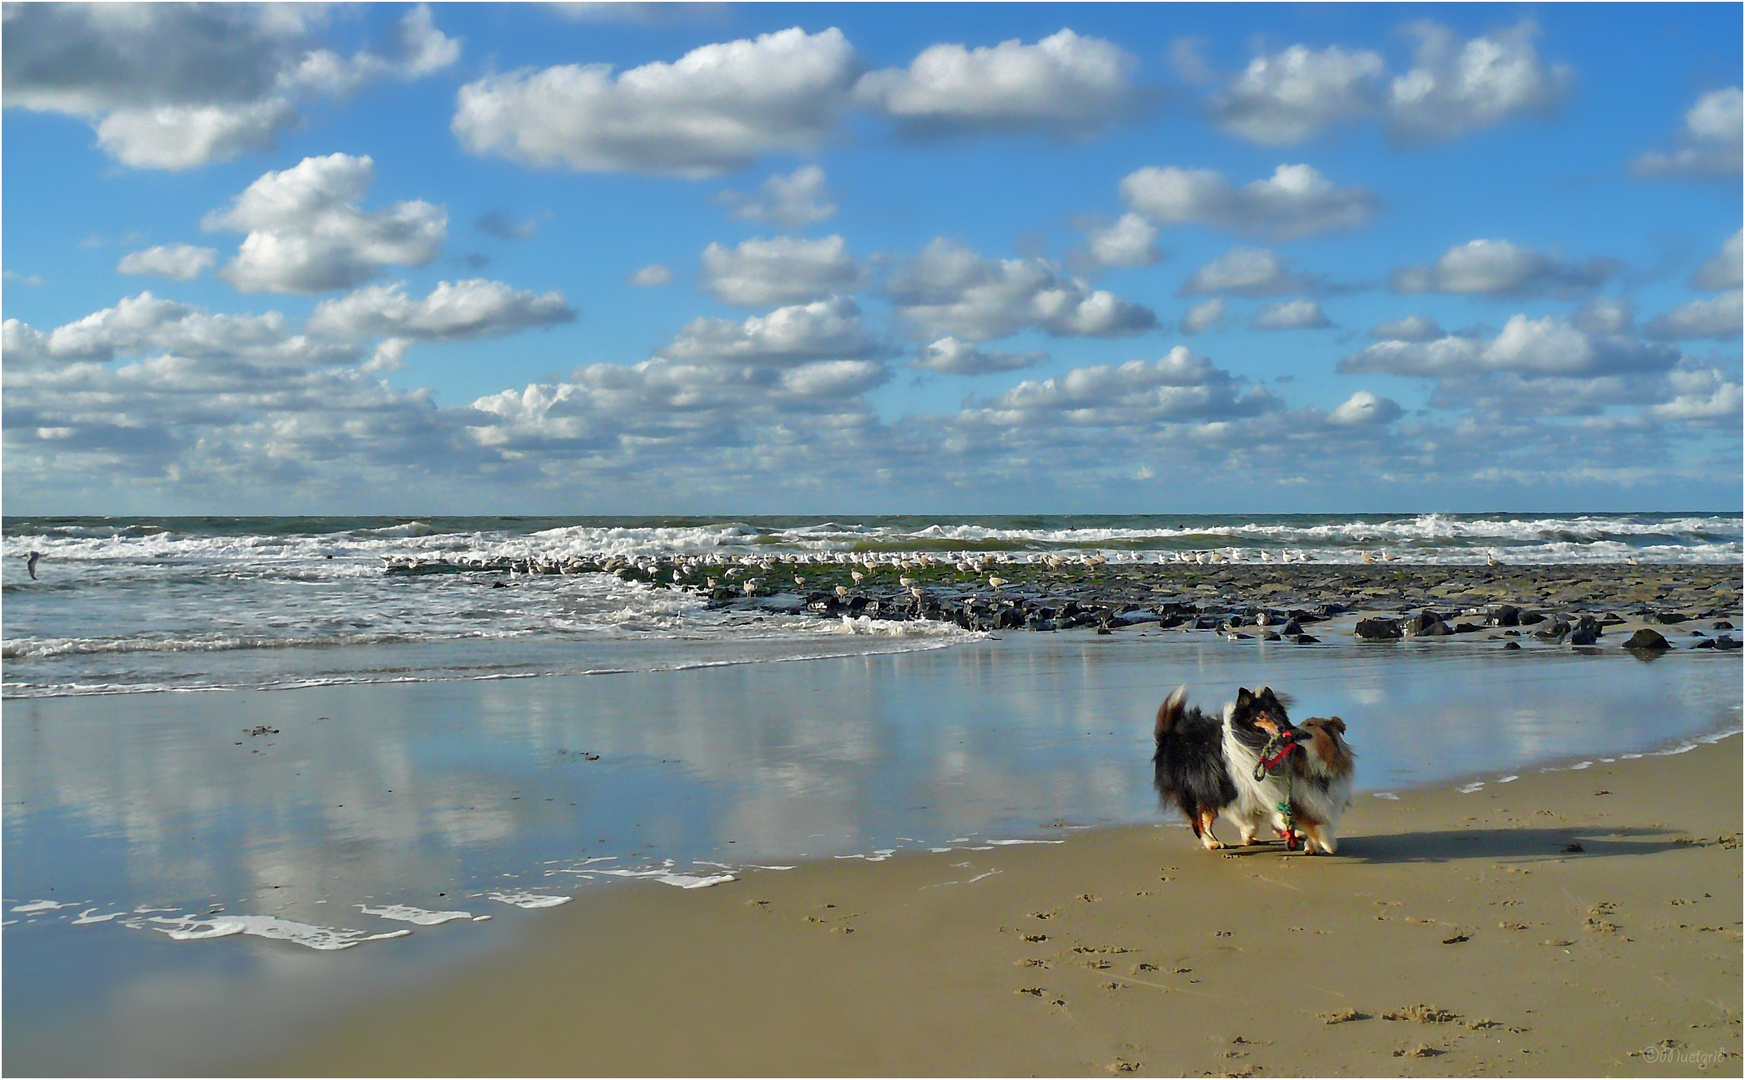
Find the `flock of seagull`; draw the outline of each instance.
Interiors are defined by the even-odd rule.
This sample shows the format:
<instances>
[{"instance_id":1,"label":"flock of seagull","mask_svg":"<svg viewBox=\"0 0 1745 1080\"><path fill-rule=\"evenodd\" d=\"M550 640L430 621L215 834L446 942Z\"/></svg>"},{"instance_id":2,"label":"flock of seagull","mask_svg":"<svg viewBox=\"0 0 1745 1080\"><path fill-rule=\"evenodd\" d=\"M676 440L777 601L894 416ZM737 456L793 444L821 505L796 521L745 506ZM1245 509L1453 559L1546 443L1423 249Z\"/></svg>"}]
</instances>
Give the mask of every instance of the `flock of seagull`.
<instances>
[{"instance_id":1,"label":"flock of seagull","mask_svg":"<svg viewBox=\"0 0 1745 1080\"><path fill-rule=\"evenodd\" d=\"M1044 564L1053 569L1072 567L1092 570L1111 561L1100 553L994 553L937 555L927 552L842 554L814 552L756 556L723 554L656 556L613 556L603 565L586 565L575 559L549 559L531 555L509 563L510 573L566 574L601 569L611 572L629 568L652 575L666 572L674 585L702 574L711 590L719 585L715 572L732 579L756 568L770 573L782 567L792 568L795 585L803 586L806 580L799 567L849 565L856 586L870 575L891 569L923 571L945 566L972 577L987 576L988 584L997 589L1009 581L992 572L1000 566ZM1160 561L1209 565L1253 562L1287 564L1311 562L1310 553L1297 549L1255 551L1202 549L1166 553ZM1384 549L1376 553L1358 552L1365 565L1397 561L1395 553ZM30 579L37 580L37 566L42 553L31 551L23 556ZM900 584L920 596L915 580L901 575ZM1494 550L1486 553L1487 566L1502 566ZM763 580L754 577L743 583L748 593ZM1136 562L1145 561L1136 555L1116 561ZM406 564L415 567L423 561L415 556Z\"/></svg>"}]
</instances>

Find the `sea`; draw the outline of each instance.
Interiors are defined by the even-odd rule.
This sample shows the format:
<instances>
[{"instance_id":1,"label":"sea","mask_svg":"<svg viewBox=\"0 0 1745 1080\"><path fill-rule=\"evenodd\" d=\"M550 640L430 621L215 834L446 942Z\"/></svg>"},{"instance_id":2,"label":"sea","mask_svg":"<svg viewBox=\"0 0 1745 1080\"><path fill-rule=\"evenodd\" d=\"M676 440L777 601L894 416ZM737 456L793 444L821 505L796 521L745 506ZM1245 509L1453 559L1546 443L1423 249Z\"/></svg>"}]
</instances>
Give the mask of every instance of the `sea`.
<instances>
[{"instance_id":1,"label":"sea","mask_svg":"<svg viewBox=\"0 0 1745 1080\"><path fill-rule=\"evenodd\" d=\"M6 518L3 530L4 635L0 650L0 694L7 698L152 691L285 688L339 683L492 678L650 670L937 648L962 639L966 632L936 623L823 622L807 615L711 609L696 593L651 588L601 573L518 582L523 588L490 590L486 576L396 577L383 573L388 561L418 559L476 560L583 557L847 560L921 553L1025 562L1056 556L1101 556L1113 562L1155 563L1205 555L1233 562L1360 563L1369 557L1412 563L1741 563L1742 518L1715 514L1513 515L1410 515L879 517L857 518ZM25 572L28 553L39 553L35 580Z\"/></svg>"},{"instance_id":2,"label":"sea","mask_svg":"<svg viewBox=\"0 0 1745 1080\"><path fill-rule=\"evenodd\" d=\"M1336 633L1315 647L1132 627L1117 633L979 633L943 623L820 617L793 609L711 605L699 594L605 574L387 573L390 565L569 559L850 562L924 553L997 565L1042 559L1415 564L1745 564L1740 515L1684 514L606 518L5 518L0 542L1 1064L11 1074L226 1072L360 999L413 986L534 934L549 911L602 888L727 888L813 860L884 860L921 850L953 850L984 873L1013 845L1061 842L1080 829L1137 824L1172 827L1150 786L1150 716L1173 686L1214 707L1241 684L1285 687L1306 715L1341 715L1359 752L1360 800L1436 783L1475 793L1540 769L1683 751L1740 731L1741 655L1681 647L1650 661L1623 652L1459 639L1368 647Z\"/></svg>"}]
</instances>

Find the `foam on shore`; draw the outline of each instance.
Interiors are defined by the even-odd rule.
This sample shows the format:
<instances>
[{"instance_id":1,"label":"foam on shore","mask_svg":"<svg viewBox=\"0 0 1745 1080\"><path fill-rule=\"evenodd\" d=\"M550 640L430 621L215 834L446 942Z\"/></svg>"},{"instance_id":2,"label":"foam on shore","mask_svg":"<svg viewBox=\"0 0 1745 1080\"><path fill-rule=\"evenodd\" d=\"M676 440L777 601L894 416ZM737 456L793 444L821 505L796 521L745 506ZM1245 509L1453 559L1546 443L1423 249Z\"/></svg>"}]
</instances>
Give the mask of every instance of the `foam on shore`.
<instances>
[{"instance_id":1,"label":"foam on shore","mask_svg":"<svg viewBox=\"0 0 1745 1080\"><path fill-rule=\"evenodd\" d=\"M348 949L364 942L404 937L412 932L404 929L375 934L345 928L325 927L262 915L206 917L189 916L175 917L153 916L144 921L153 925L142 927L162 933L176 941L196 941L243 935L286 941L322 952ZM130 923L139 928L141 923Z\"/></svg>"}]
</instances>

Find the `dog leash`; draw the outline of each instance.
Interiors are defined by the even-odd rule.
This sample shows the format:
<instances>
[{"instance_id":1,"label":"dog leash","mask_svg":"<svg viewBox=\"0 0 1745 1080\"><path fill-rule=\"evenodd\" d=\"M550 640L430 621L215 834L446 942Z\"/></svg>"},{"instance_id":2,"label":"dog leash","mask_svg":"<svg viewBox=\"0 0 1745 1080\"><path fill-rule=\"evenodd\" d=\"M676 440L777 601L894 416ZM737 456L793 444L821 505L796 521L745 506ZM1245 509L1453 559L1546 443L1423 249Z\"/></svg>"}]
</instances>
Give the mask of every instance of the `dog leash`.
<instances>
[{"instance_id":1,"label":"dog leash","mask_svg":"<svg viewBox=\"0 0 1745 1080\"><path fill-rule=\"evenodd\" d=\"M1288 755L1297 745L1297 732L1293 728L1272 735L1263 749L1255 766L1253 777L1256 782L1263 781ZM1298 849L1300 842L1294 826L1294 813L1291 806L1294 784L1294 775L1286 770L1286 798L1274 808L1283 816L1285 826L1283 832L1287 851L1294 851Z\"/></svg>"}]
</instances>

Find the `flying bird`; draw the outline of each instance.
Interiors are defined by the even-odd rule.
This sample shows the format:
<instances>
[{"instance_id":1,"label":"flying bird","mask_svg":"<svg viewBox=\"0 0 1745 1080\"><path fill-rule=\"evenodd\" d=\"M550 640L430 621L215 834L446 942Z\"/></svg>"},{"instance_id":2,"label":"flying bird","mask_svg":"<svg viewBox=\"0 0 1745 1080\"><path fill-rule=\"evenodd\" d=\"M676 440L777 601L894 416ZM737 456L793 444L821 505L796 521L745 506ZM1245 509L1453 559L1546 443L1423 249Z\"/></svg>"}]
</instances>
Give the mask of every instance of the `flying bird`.
<instances>
[{"instance_id":1,"label":"flying bird","mask_svg":"<svg viewBox=\"0 0 1745 1080\"><path fill-rule=\"evenodd\" d=\"M37 580L36 565L42 554L33 550L26 555L27 570L31 579Z\"/></svg>"}]
</instances>

